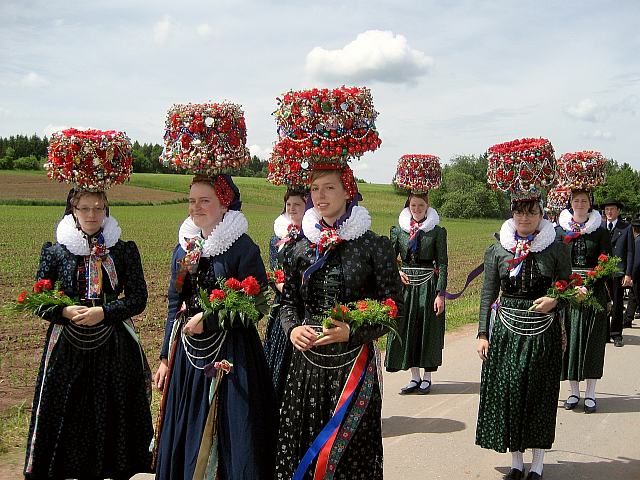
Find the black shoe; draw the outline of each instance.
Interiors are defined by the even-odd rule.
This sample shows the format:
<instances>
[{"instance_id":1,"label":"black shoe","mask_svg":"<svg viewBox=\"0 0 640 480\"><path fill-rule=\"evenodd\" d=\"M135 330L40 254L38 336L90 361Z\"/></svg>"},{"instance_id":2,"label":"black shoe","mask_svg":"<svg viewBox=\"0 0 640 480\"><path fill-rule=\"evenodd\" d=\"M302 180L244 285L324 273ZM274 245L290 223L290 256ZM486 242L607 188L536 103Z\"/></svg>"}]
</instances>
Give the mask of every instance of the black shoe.
<instances>
[{"instance_id":1,"label":"black shoe","mask_svg":"<svg viewBox=\"0 0 640 480\"><path fill-rule=\"evenodd\" d=\"M584 412L584 413L589 414L593 413L597 411L597 404L595 399L593 398L591 398L585 397ZM589 400L590 400L594 402L594 404L592 407L588 406L587 407L586 401Z\"/></svg>"},{"instance_id":2,"label":"black shoe","mask_svg":"<svg viewBox=\"0 0 640 480\"><path fill-rule=\"evenodd\" d=\"M512 468L503 478L503 480L522 480L524 476L524 471L514 468Z\"/></svg>"},{"instance_id":3,"label":"black shoe","mask_svg":"<svg viewBox=\"0 0 640 480\"><path fill-rule=\"evenodd\" d=\"M526 478L526 480L538 480L543 478L542 475L535 472L530 471Z\"/></svg>"},{"instance_id":4,"label":"black shoe","mask_svg":"<svg viewBox=\"0 0 640 480\"><path fill-rule=\"evenodd\" d=\"M623 339L622 336L617 336L613 338L615 348L616 347L623 347L624 345Z\"/></svg>"},{"instance_id":5,"label":"black shoe","mask_svg":"<svg viewBox=\"0 0 640 480\"><path fill-rule=\"evenodd\" d=\"M413 380L410 380L410 384L414 384L409 386L403 387L399 393L402 395L411 394L417 391L419 388L421 382L416 380L411 379Z\"/></svg>"},{"instance_id":6,"label":"black shoe","mask_svg":"<svg viewBox=\"0 0 640 480\"><path fill-rule=\"evenodd\" d=\"M564 403L564 406L565 410L571 410L575 409L578 404L580 399L578 396L574 395L570 395ZM568 400L572 398L575 398L579 401L575 402L569 402Z\"/></svg>"},{"instance_id":7,"label":"black shoe","mask_svg":"<svg viewBox=\"0 0 640 480\"><path fill-rule=\"evenodd\" d=\"M428 380L422 380L420 383L420 388L418 388L418 393L421 395L425 395L431 391L431 382ZM423 388L422 384L423 386L426 382L427 386Z\"/></svg>"}]
</instances>

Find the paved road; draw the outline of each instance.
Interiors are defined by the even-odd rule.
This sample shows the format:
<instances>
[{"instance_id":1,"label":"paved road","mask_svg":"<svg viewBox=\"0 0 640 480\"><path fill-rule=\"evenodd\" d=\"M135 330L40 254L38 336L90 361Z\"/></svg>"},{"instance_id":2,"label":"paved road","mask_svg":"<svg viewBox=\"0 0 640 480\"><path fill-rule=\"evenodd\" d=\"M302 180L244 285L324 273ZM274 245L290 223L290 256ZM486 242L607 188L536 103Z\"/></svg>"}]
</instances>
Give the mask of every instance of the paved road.
<instances>
[{"instance_id":1,"label":"paved road","mask_svg":"<svg viewBox=\"0 0 640 480\"><path fill-rule=\"evenodd\" d=\"M434 383L431 394L424 396L401 396L396 393L409 380L406 373L385 374L383 416L385 459L385 478L393 480L426 479L499 479L510 467L510 455L482 449L474 444L481 362L475 353L475 326L471 325L447 335L443 366L433 377ZM568 384L561 385L555 447L545 455L544 480L564 479L595 480L640 479L640 326L640 321L636 321L637 327L625 331L626 344L622 349L607 344L604 378L597 384L598 412L590 415L583 414L582 405L572 411L562 410L562 401L568 394ZM525 467L531 461L530 452L525 452ZM151 475L138 475L136 479L152 479Z\"/></svg>"}]
</instances>

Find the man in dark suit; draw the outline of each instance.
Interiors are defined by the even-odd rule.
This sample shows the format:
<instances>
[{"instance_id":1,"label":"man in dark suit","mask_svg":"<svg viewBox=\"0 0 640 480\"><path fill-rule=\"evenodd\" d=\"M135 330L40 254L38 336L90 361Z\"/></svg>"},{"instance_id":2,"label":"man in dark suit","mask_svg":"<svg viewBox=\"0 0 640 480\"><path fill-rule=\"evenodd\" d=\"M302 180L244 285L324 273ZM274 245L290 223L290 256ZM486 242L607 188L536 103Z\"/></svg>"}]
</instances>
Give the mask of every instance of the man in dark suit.
<instances>
[{"instance_id":1,"label":"man in dark suit","mask_svg":"<svg viewBox=\"0 0 640 480\"><path fill-rule=\"evenodd\" d=\"M631 327L640 298L640 218L637 218L631 221L632 232L635 244L633 265L632 270L632 278L633 284L632 289L629 295L625 317L624 327Z\"/></svg>"},{"instance_id":2,"label":"man in dark suit","mask_svg":"<svg viewBox=\"0 0 640 480\"><path fill-rule=\"evenodd\" d=\"M610 232L612 247L612 254L622 259L619 265L621 271L607 282L612 301L612 308L610 320L610 336L613 340L616 347L624 346L622 335L623 327L623 300L624 288L633 285L631 276L633 265L634 241L630 225L619 218L623 206L622 202L615 200L609 200L600 205L605 215L602 226Z\"/></svg>"}]
</instances>

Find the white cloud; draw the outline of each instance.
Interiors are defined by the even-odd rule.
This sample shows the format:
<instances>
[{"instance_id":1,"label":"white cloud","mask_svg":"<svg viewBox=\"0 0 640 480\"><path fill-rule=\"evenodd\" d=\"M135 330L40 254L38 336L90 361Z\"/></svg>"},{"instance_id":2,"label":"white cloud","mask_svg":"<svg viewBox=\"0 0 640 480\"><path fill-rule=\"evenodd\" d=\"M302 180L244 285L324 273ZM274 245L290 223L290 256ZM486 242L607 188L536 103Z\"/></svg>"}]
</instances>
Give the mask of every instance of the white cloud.
<instances>
[{"instance_id":1,"label":"white cloud","mask_svg":"<svg viewBox=\"0 0 640 480\"><path fill-rule=\"evenodd\" d=\"M49 85L49 81L43 77L34 72L30 72L23 76L20 81L20 85L27 87L33 88L37 88L42 87Z\"/></svg>"},{"instance_id":2,"label":"white cloud","mask_svg":"<svg viewBox=\"0 0 640 480\"><path fill-rule=\"evenodd\" d=\"M48 137L50 137L53 133L57 132L71 128L70 126L66 125L59 125L49 124L43 128L42 133ZM79 130L84 130L88 128L80 126L79 126L75 126L73 127Z\"/></svg>"},{"instance_id":3,"label":"white cloud","mask_svg":"<svg viewBox=\"0 0 640 480\"><path fill-rule=\"evenodd\" d=\"M254 156L254 155L263 160L267 160L270 156L272 151L272 147L263 148L259 145L254 144L248 147L251 155Z\"/></svg>"},{"instance_id":4,"label":"white cloud","mask_svg":"<svg viewBox=\"0 0 640 480\"><path fill-rule=\"evenodd\" d=\"M316 47L309 52L306 59L306 70L314 79L326 81L351 82L366 82L374 80L390 83L412 83L418 78L428 73L433 64L433 60L421 51L410 48L405 37L399 34L395 35L390 31L370 30L359 34L356 39L340 49L332 50L327 50L321 47Z\"/></svg>"},{"instance_id":5,"label":"white cloud","mask_svg":"<svg viewBox=\"0 0 640 480\"><path fill-rule=\"evenodd\" d=\"M583 137L585 138L603 140L612 140L615 138L612 132L600 130L599 129L592 132L583 132Z\"/></svg>"},{"instance_id":6,"label":"white cloud","mask_svg":"<svg viewBox=\"0 0 640 480\"><path fill-rule=\"evenodd\" d=\"M600 107L592 99L587 98L582 100L581 100L575 105L571 105L565 108L565 112L570 116L578 119L592 122L596 122L598 120Z\"/></svg>"},{"instance_id":7,"label":"white cloud","mask_svg":"<svg viewBox=\"0 0 640 480\"><path fill-rule=\"evenodd\" d=\"M164 15L162 19L155 24L153 28L153 38L154 42L158 45L163 45L166 41L173 26L171 18L169 15Z\"/></svg>"},{"instance_id":8,"label":"white cloud","mask_svg":"<svg viewBox=\"0 0 640 480\"><path fill-rule=\"evenodd\" d=\"M211 27L206 23L197 26L196 31L199 36L203 37L207 37L211 35L212 31Z\"/></svg>"}]
</instances>

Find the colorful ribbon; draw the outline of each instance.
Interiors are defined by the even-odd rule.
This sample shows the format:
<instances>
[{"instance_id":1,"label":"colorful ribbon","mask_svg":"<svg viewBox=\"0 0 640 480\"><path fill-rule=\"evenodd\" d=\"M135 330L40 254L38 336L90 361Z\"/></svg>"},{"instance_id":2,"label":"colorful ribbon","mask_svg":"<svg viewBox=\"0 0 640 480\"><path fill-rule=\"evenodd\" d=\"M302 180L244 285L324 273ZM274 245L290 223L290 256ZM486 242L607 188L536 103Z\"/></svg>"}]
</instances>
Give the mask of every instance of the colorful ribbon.
<instances>
[{"instance_id":1,"label":"colorful ribbon","mask_svg":"<svg viewBox=\"0 0 640 480\"><path fill-rule=\"evenodd\" d=\"M450 293L446 291L440 293L448 300L454 300L460 297L465 291L472 281L480 275L484 270L484 263L482 263L473 270L468 274L465 284L463 288L460 292L456 293Z\"/></svg>"},{"instance_id":2,"label":"colorful ribbon","mask_svg":"<svg viewBox=\"0 0 640 480\"><path fill-rule=\"evenodd\" d=\"M410 226L408 246L409 250L413 252L417 251L418 241L418 235L422 222L418 222L411 218L410 222Z\"/></svg>"},{"instance_id":3,"label":"colorful ribbon","mask_svg":"<svg viewBox=\"0 0 640 480\"><path fill-rule=\"evenodd\" d=\"M368 354L368 345L364 344L352 368L337 404L332 417L315 439L303 457L291 480L302 480L310 465L317 456L318 458L314 475L314 479L322 479L326 471L328 458L330 452L341 424L356 392L364 377L366 369Z\"/></svg>"}]
</instances>

